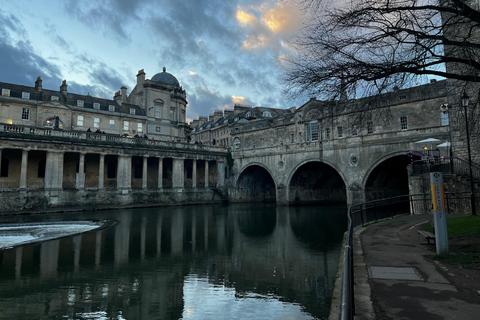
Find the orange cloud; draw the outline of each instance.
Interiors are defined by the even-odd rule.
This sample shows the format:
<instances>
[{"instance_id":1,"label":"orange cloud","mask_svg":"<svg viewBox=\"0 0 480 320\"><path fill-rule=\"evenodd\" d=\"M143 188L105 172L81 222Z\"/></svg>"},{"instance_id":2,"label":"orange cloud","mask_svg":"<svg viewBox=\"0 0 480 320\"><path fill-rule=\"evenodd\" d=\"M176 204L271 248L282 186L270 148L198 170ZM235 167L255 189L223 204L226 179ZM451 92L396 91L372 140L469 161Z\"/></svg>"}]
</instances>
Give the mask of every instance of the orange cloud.
<instances>
[{"instance_id":1,"label":"orange cloud","mask_svg":"<svg viewBox=\"0 0 480 320\"><path fill-rule=\"evenodd\" d=\"M237 8L236 18L237 18L238 23L242 26L252 25L256 23L258 21L256 17L253 14L249 13L246 12L239 8Z\"/></svg>"},{"instance_id":2,"label":"orange cloud","mask_svg":"<svg viewBox=\"0 0 480 320\"><path fill-rule=\"evenodd\" d=\"M245 102L246 99L244 97L238 96L232 96L232 102L235 103L240 103L240 104L244 102Z\"/></svg>"},{"instance_id":3,"label":"orange cloud","mask_svg":"<svg viewBox=\"0 0 480 320\"><path fill-rule=\"evenodd\" d=\"M276 33L288 31L292 32L298 29L301 24L301 18L300 14L298 10L295 6L288 4L278 4L278 5L266 11L263 15L261 20L272 32Z\"/></svg>"}]
</instances>

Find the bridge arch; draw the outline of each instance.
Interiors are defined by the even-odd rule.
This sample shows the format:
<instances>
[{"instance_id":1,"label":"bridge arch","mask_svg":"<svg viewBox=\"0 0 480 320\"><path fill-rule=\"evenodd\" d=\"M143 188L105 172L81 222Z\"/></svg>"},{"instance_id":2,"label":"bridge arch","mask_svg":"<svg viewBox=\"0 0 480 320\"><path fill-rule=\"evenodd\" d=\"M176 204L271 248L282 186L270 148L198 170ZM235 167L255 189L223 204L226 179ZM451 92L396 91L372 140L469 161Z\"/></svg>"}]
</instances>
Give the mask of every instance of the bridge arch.
<instances>
[{"instance_id":1,"label":"bridge arch","mask_svg":"<svg viewBox=\"0 0 480 320\"><path fill-rule=\"evenodd\" d=\"M237 201L264 202L276 202L276 188L277 184L274 179L274 175L263 165L259 163L250 163L242 168L236 180L235 191Z\"/></svg>"},{"instance_id":2,"label":"bridge arch","mask_svg":"<svg viewBox=\"0 0 480 320\"><path fill-rule=\"evenodd\" d=\"M399 151L382 157L375 162L366 172L362 184L365 195L365 200L367 201L384 198L407 194L409 193L408 176L407 166L408 164L408 157L406 151Z\"/></svg>"},{"instance_id":3,"label":"bridge arch","mask_svg":"<svg viewBox=\"0 0 480 320\"><path fill-rule=\"evenodd\" d=\"M288 197L289 203L323 203L346 202L347 198L345 179L335 165L322 161L310 159L299 163L292 171L288 180Z\"/></svg>"}]
</instances>

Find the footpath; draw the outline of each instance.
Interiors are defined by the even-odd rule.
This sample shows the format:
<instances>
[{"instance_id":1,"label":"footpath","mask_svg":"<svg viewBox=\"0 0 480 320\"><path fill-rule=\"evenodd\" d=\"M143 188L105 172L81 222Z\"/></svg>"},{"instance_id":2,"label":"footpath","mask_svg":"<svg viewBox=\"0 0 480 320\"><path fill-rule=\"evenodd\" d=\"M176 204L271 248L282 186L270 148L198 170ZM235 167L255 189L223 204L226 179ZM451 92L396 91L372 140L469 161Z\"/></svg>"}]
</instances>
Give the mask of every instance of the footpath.
<instances>
[{"instance_id":1,"label":"footpath","mask_svg":"<svg viewBox=\"0 0 480 320\"><path fill-rule=\"evenodd\" d=\"M470 271L466 273L459 269L446 267L437 261L432 260L431 256L437 252L434 244L427 244L427 240L417 232L423 223L431 220L433 215L415 215L402 217L370 225L365 228L357 228L354 232L354 265L356 314L354 319L393 319L397 320L408 319L433 320L444 319L480 320L480 271Z\"/></svg>"}]
</instances>

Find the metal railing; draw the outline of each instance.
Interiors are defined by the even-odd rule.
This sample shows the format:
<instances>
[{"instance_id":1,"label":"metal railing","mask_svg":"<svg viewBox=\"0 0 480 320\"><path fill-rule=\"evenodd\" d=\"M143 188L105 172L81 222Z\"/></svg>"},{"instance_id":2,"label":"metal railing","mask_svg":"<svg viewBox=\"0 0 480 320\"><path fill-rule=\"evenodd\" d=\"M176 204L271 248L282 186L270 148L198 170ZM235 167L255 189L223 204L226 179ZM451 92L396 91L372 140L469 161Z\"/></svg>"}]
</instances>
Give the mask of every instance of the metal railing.
<instances>
[{"instance_id":1,"label":"metal railing","mask_svg":"<svg viewBox=\"0 0 480 320\"><path fill-rule=\"evenodd\" d=\"M341 295L340 320L352 320L355 313L354 286L353 255L353 232L354 228L360 225L364 226L368 223L394 217L400 215L432 212L431 194L414 194L412 195L404 195L371 201L351 206L348 210L348 226L346 234L346 239L343 256L342 292ZM462 193L449 193L445 194L446 200L446 209L448 213L468 212L470 197L468 192Z\"/></svg>"}]
</instances>

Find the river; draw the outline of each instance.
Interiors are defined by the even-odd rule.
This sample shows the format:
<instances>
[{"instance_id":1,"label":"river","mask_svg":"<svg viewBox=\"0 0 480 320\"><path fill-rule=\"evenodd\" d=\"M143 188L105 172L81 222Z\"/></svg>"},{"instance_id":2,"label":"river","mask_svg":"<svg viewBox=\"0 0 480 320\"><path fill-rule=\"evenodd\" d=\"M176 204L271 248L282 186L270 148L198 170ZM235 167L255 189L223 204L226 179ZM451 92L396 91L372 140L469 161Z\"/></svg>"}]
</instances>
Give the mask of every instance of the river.
<instances>
[{"instance_id":1,"label":"river","mask_svg":"<svg viewBox=\"0 0 480 320\"><path fill-rule=\"evenodd\" d=\"M116 220L116 224L107 228L44 242L0 250L0 319L126 319L131 320L170 319L324 319L328 317L343 235L346 228L346 205L288 207L271 204L230 204L98 211L26 216L1 216L0 223L19 222L73 220Z\"/></svg>"}]
</instances>

